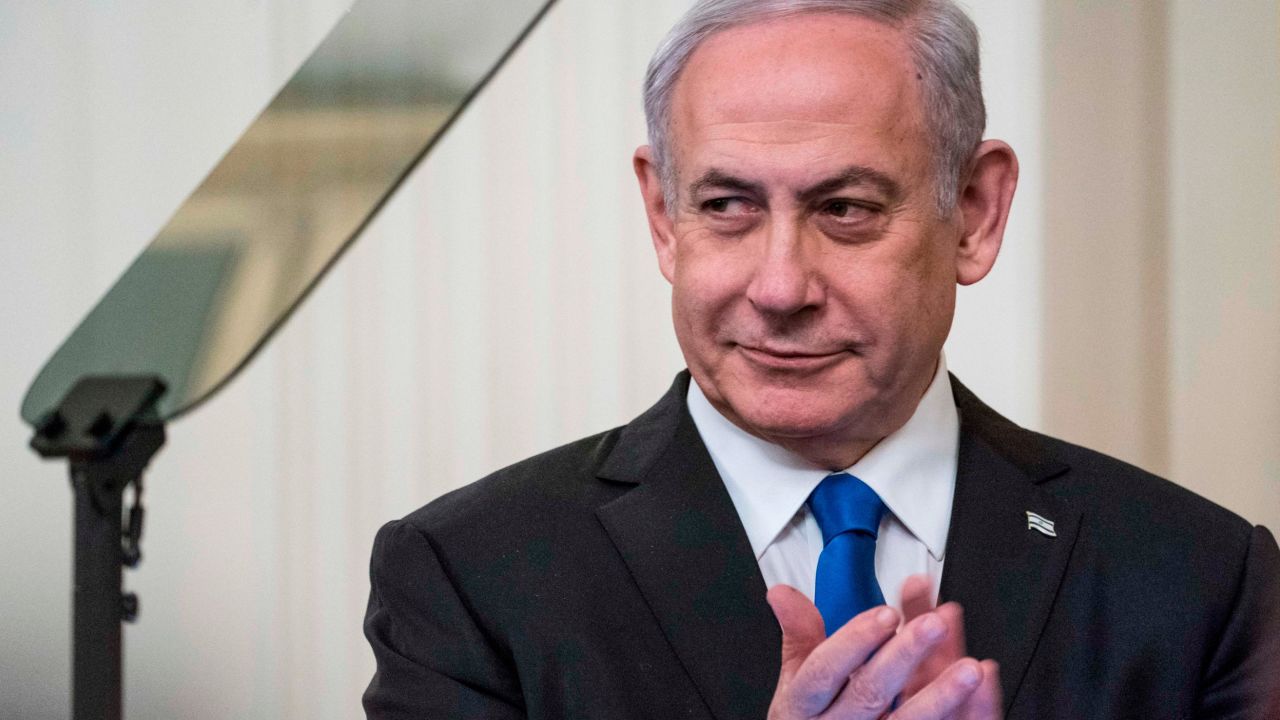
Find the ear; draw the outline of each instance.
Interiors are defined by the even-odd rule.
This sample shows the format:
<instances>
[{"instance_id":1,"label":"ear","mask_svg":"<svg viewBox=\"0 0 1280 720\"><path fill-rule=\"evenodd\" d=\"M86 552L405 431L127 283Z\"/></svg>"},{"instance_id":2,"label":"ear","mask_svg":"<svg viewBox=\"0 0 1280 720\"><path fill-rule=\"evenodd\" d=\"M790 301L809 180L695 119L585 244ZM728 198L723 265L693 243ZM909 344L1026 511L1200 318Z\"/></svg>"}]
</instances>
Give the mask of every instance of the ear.
<instances>
[{"instance_id":1,"label":"ear","mask_svg":"<svg viewBox=\"0 0 1280 720\"><path fill-rule=\"evenodd\" d=\"M969 285L977 282L987 275L993 266L1000 249L1011 203L1018 179L1018 161L1013 151L1006 143L996 140L988 140L981 143L975 152L969 177L961 189L958 206L963 224L963 233L957 249L957 282L962 285Z\"/></svg>"},{"instance_id":2,"label":"ear","mask_svg":"<svg viewBox=\"0 0 1280 720\"><path fill-rule=\"evenodd\" d=\"M653 160L651 148L647 145L637 148L633 158L633 166L639 185L660 270L668 282L673 282L675 263L675 236L673 222L667 210L660 174Z\"/></svg>"}]
</instances>

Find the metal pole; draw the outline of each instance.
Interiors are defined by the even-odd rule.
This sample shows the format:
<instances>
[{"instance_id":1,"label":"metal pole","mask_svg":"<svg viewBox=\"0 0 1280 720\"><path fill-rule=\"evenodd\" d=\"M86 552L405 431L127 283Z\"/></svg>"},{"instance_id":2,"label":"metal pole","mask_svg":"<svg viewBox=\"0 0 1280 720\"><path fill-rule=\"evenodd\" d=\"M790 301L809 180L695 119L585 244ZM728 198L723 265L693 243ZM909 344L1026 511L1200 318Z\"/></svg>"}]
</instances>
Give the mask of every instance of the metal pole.
<instances>
[{"instance_id":1,"label":"metal pole","mask_svg":"<svg viewBox=\"0 0 1280 720\"><path fill-rule=\"evenodd\" d=\"M75 503L74 636L73 681L73 720L121 720L122 714L122 544L123 485L111 477L111 469L73 464L71 469Z\"/></svg>"}]
</instances>

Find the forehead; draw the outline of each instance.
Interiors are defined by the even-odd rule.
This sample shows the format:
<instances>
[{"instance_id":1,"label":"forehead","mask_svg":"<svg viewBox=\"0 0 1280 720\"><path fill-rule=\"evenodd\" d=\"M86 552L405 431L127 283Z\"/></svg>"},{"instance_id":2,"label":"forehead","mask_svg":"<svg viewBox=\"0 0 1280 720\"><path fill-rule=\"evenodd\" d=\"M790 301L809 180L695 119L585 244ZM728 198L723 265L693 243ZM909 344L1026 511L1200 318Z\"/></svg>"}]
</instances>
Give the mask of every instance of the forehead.
<instances>
[{"instance_id":1,"label":"forehead","mask_svg":"<svg viewBox=\"0 0 1280 720\"><path fill-rule=\"evenodd\" d=\"M777 151L803 160L804 156L829 157L833 152L852 153L863 162L908 163L925 150L919 80L905 36L895 28L851 15L812 13L758 22L725 30L706 39L691 56L674 89L671 122L679 154L703 151L765 157Z\"/></svg>"}]
</instances>

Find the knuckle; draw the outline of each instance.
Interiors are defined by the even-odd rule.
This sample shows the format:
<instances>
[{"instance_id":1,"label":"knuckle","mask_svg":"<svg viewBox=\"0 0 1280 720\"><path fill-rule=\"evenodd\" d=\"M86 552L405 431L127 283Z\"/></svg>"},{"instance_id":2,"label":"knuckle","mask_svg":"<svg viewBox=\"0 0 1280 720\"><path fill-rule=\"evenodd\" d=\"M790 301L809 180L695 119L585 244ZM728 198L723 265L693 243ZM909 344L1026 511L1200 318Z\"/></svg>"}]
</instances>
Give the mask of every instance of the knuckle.
<instances>
[{"instance_id":1,"label":"knuckle","mask_svg":"<svg viewBox=\"0 0 1280 720\"><path fill-rule=\"evenodd\" d=\"M814 654L806 662L795 686L806 690L815 689L825 686L829 686L839 682L839 670L835 663L835 659L826 655Z\"/></svg>"},{"instance_id":2,"label":"knuckle","mask_svg":"<svg viewBox=\"0 0 1280 720\"><path fill-rule=\"evenodd\" d=\"M882 685L859 673L850 677L844 692L844 702L853 708L865 711L879 711L888 706L890 699Z\"/></svg>"}]
</instances>

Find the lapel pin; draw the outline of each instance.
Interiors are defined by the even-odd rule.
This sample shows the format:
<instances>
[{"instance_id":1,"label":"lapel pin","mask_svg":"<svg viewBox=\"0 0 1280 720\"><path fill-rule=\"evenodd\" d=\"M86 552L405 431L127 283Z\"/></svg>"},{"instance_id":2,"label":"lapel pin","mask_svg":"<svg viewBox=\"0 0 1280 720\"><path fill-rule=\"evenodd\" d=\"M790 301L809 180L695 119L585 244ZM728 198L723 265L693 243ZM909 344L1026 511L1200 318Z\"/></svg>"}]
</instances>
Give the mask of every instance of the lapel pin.
<instances>
[{"instance_id":1,"label":"lapel pin","mask_svg":"<svg viewBox=\"0 0 1280 720\"><path fill-rule=\"evenodd\" d=\"M1028 511L1026 513L1028 524L1028 530L1035 530L1049 537L1056 537L1056 533L1054 527L1054 522L1034 512Z\"/></svg>"}]
</instances>

